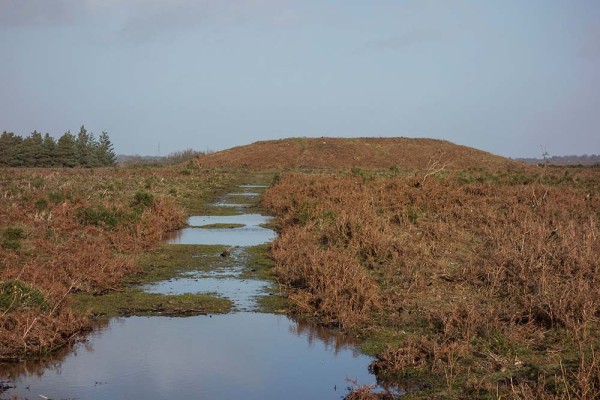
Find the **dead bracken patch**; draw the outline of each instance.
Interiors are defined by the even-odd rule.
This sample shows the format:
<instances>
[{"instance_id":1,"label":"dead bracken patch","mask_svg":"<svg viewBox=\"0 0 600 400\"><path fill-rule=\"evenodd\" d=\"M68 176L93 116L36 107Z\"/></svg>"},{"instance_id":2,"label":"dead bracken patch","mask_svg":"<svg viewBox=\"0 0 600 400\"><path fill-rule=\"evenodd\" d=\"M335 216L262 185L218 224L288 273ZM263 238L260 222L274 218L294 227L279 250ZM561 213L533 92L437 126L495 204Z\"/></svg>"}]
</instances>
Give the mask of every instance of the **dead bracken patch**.
<instances>
[{"instance_id":1,"label":"dead bracken patch","mask_svg":"<svg viewBox=\"0 0 600 400\"><path fill-rule=\"evenodd\" d=\"M362 173L287 173L264 195L264 205L277 216L280 235L272 247L279 281L294 302L293 311L354 331L371 341L380 341L378 360L372 365L376 373L401 377L418 374L431 382L426 396L478 397L498 394L517 398L536 398L542 393L549 398L593 398L600 393L600 369L596 351L600 342L598 325L600 314L600 169L594 168L473 169L448 171L441 168L432 172L430 164L413 174L403 174L396 171Z\"/></svg>"},{"instance_id":2,"label":"dead bracken patch","mask_svg":"<svg viewBox=\"0 0 600 400\"><path fill-rule=\"evenodd\" d=\"M119 289L125 276L137 270L134 260L137 255L158 245L168 232L184 226L186 222L182 206L195 207L193 198L206 200L207 193L222 185L228 174L185 169L185 175L179 166L171 168L121 169L0 169L0 360L15 360L35 354L51 351L69 342L77 333L90 327L89 316L71 311L72 294L83 293L92 296Z\"/></svg>"}]
</instances>

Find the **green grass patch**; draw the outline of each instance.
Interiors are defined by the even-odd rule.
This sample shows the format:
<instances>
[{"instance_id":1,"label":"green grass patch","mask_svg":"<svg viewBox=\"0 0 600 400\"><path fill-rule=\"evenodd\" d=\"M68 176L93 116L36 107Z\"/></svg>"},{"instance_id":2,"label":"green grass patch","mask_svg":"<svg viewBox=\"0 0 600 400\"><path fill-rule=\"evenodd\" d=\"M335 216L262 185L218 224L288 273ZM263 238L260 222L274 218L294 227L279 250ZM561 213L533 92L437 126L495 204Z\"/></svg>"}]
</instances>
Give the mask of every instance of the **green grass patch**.
<instances>
[{"instance_id":1,"label":"green grass patch","mask_svg":"<svg viewBox=\"0 0 600 400\"><path fill-rule=\"evenodd\" d=\"M263 296L258 297L257 301L258 307L258 311L264 313L287 314L291 303L286 297L278 295L274 293L270 293Z\"/></svg>"},{"instance_id":2,"label":"green grass patch","mask_svg":"<svg viewBox=\"0 0 600 400\"><path fill-rule=\"evenodd\" d=\"M275 282L275 277L272 271L275 264L269 255L269 244L263 244L255 246L246 247L243 261L246 267L242 272L241 279L255 279Z\"/></svg>"},{"instance_id":3,"label":"green grass patch","mask_svg":"<svg viewBox=\"0 0 600 400\"><path fill-rule=\"evenodd\" d=\"M2 235L3 239L13 241L24 239L26 236L24 229L20 227L8 227L3 230Z\"/></svg>"},{"instance_id":4,"label":"green grass patch","mask_svg":"<svg viewBox=\"0 0 600 400\"><path fill-rule=\"evenodd\" d=\"M366 336L360 344L359 347L363 353L371 356L375 356L387 347L399 347L413 334L402 330L381 326L377 326Z\"/></svg>"},{"instance_id":5,"label":"green grass patch","mask_svg":"<svg viewBox=\"0 0 600 400\"><path fill-rule=\"evenodd\" d=\"M24 229L20 227L5 227L0 236L0 244L4 249L11 250L18 250L21 246L21 240L26 238L26 234Z\"/></svg>"},{"instance_id":6,"label":"green grass patch","mask_svg":"<svg viewBox=\"0 0 600 400\"><path fill-rule=\"evenodd\" d=\"M219 268L229 268L233 266L236 261L236 257L222 257L221 254L225 248L223 245L163 245L156 250L146 254L138 259L138 266L142 269L140 273L127 278L126 282L130 284L147 284L171 279L181 275L187 272L207 272Z\"/></svg>"},{"instance_id":7,"label":"green grass patch","mask_svg":"<svg viewBox=\"0 0 600 400\"><path fill-rule=\"evenodd\" d=\"M136 289L129 289L119 292L112 292L102 295L96 296L89 294L79 294L75 296L73 309L82 313L91 311L93 315L104 317L129 316L186 316L221 313L226 313L231 309L232 303L228 300L205 294L164 295L144 292Z\"/></svg>"},{"instance_id":8,"label":"green grass patch","mask_svg":"<svg viewBox=\"0 0 600 400\"><path fill-rule=\"evenodd\" d=\"M19 280L8 280L10 281L0 282L0 310L10 312L22 307L36 307L43 310L47 308L48 305L44 295L38 290Z\"/></svg>"},{"instance_id":9,"label":"green grass patch","mask_svg":"<svg viewBox=\"0 0 600 400\"><path fill-rule=\"evenodd\" d=\"M100 227L106 230L114 230L121 221L123 216L117 209L108 209L101 205L96 205L94 206L80 208L77 210L77 214L79 222L84 225L91 225Z\"/></svg>"},{"instance_id":10,"label":"green grass patch","mask_svg":"<svg viewBox=\"0 0 600 400\"><path fill-rule=\"evenodd\" d=\"M271 287L263 295L258 297L257 302L260 312L269 313L287 313L291 304L290 300L280 294L273 270L275 264L269 255L269 243L245 248L245 250L242 256L245 267L240 276L241 279L251 279L267 281L271 283Z\"/></svg>"}]
</instances>

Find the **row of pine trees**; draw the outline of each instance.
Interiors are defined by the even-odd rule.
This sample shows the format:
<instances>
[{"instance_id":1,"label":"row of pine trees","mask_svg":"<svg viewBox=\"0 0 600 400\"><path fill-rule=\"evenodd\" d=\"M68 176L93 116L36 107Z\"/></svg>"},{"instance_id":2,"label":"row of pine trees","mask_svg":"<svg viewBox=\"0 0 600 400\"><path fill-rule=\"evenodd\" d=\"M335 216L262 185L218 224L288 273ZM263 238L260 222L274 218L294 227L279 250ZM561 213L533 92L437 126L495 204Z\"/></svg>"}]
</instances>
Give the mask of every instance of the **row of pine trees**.
<instances>
[{"instance_id":1,"label":"row of pine trees","mask_svg":"<svg viewBox=\"0 0 600 400\"><path fill-rule=\"evenodd\" d=\"M114 165L116 160L114 149L107 132L103 131L97 140L93 133L87 131L85 127L81 126L79 133L75 136L69 131L63 134L57 141L47 133L43 135L35 130L29 136L24 138L11 132L4 131L0 137L0 167L102 167Z\"/></svg>"}]
</instances>

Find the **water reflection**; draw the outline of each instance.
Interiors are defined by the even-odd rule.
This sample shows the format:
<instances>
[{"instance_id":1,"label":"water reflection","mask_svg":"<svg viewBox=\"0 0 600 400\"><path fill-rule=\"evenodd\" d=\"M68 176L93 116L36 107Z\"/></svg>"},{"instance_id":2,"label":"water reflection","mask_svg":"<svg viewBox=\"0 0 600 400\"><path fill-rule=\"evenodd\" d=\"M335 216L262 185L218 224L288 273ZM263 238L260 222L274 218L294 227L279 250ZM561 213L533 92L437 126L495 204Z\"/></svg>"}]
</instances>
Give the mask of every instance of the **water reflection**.
<instances>
[{"instance_id":1,"label":"water reflection","mask_svg":"<svg viewBox=\"0 0 600 400\"><path fill-rule=\"evenodd\" d=\"M88 340L92 336L100 334L109 324L109 320L99 320L94 325L94 331L85 339L78 341L71 345L66 346L50 354L40 356L34 360L25 360L18 363L8 363L4 364L0 363L0 380L4 379L12 381L21 376L28 376L36 378L41 378L48 371L54 371L59 374L61 373L61 366L67 357L73 355L77 355L77 351L84 351L93 352L93 347Z\"/></svg>"},{"instance_id":2,"label":"water reflection","mask_svg":"<svg viewBox=\"0 0 600 400\"><path fill-rule=\"evenodd\" d=\"M194 216L189 218L188 223L191 227L174 232L167 238L167 243L172 244L196 244L213 245L220 244L228 246L252 246L267 243L271 241L276 237L276 233L272 230L259 226L266 223L272 218L256 214L242 214L231 216ZM200 228L200 226L205 226L212 224L243 224L243 227L233 228L226 228L208 229Z\"/></svg>"},{"instance_id":3,"label":"water reflection","mask_svg":"<svg viewBox=\"0 0 600 400\"><path fill-rule=\"evenodd\" d=\"M241 192L237 193L232 193L225 195L229 197L246 196L258 196L259 194L260 193L250 192Z\"/></svg>"},{"instance_id":4,"label":"water reflection","mask_svg":"<svg viewBox=\"0 0 600 400\"><path fill-rule=\"evenodd\" d=\"M250 204L236 203L228 203L224 202L220 201L222 202L218 202L211 204L216 207L236 208L241 209L250 207Z\"/></svg>"},{"instance_id":5,"label":"water reflection","mask_svg":"<svg viewBox=\"0 0 600 400\"><path fill-rule=\"evenodd\" d=\"M210 229L196 228L186 228L172 233L167 239L167 244L194 244L215 245L219 244L229 246L253 246L270 242L275 238L275 234L272 230L260 227L242 227L240 228Z\"/></svg>"},{"instance_id":6,"label":"water reflection","mask_svg":"<svg viewBox=\"0 0 600 400\"><path fill-rule=\"evenodd\" d=\"M259 214L242 214L240 215L216 216L192 216L188 218L188 225L195 227L213 224L241 224L249 226L259 226L268 223L273 217L264 216Z\"/></svg>"},{"instance_id":7,"label":"water reflection","mask_svg":"<svg viewBox=\"0 0 600 400\"><path fill-rule=\"evenodd\" d=\"M375 384L375 378L367 372L370 358L358 353L351 338L330 329L292 320L284 316L251 312L239 312L219 316L180 318L152 317L134 317L109 320L104 329L93 332L86 341L34 363L30 362L0 367L0 379L10 379L16 387L7 391L3 396L38 399L42 396L49 398L121 399L137 398L152 399L179 398L212 399L228 398L261 399L338 399L343 397L351 379L363 384ZM174 244L219 244L229 246L251 246L268 242L276 237L275 231L260 227L271 219L255 213L232 216L198 216L190 218L188 228L175 233L167 242ZM238 310L252 310L255 305L254 297L264 291L268 282L236 279L243 267L238 265L226 270L216 269L207 273L190 273L180 278L144 287L149 292L169 294L215 292L234 301ZM245 224L241 228L205 229L197 227L210 224ZM243 208L251 205L221 202L220 206ZM239 258L244 249L234 248L230 256ZM232 193L253 199L254 192ZM260 185L243 185L242 189L264 188Z\"/></svg>"},{"instance_id":8,"label":"water reflection","mask_svg":"<svg viewBox=\"0 0 600 400\"><path fill-rule=\"evenodd\" d=\"M214 293L221 297L225 297L234 303L235 310L240 311L255 311L258 307L256 301L257 296L264 295L265 290L269 288L270 284L266 281L217 277L213 278L205 277L200 278L194 277L186 277L144 286L143 290L150 293L157 293L171 295L176 295L190 293L194 294L199 293Z\"/></svg>"},{"instance_id":9,"label":"water reflection","mask_svg":"<svg viewBox=\"0 0 600 400\"><path fill-rule=\"evenodd\" d=\"M290 326L291 331L290 332L298 336L305 337L310 347L315 343L322 343L325 347L327 351L331 351L335 355L343 351L351 351L353 355L358 356L361 354L357 349L358 341L350 335L346 335L337 330L300 320L295 320L296 323Z\"/></svg>"},{"instance_id":10,"label":"water reflection","mask_svg":"<svg viewBox=\"0 0 600 400\"><path fill-rule=\"evenodd\" d=\"M58 368L46 369L47 363L33 373L27 371L13 382L17 388L8 390L7 395L34 399L41 395L52 398L78 398L95 399L140 398L148 399L185 398L304 399L308 398L339 399L348 385L346 378L357 379L361 383L375 383L375 378L366 372L370 359L355 352L337 335L331 337L322 330L313 330L310 325L297 323L283 316L251 313L237 313L212 317L174 318L155 318L136 317L112 320L102 334L90 336L88 347L79 346L76 352L68 353ZM8 374L2 369L1 377L14 377L20 374Z\"/></svg>"},{"instance_id":11,"label":"water reflection","mask_svg":"<svg viewBox=\"0 0 600 400\"><path fill-rule=\"evenodd\" d=\"M212 294L232 300L234 311L256 311L260 309L257 301L259 297L267 295L267 291L272 286L269 282L262 280L240 278L246 268L245 263L248 256L244 247L232 247L230 251L229 258L234 261L223 265L213 262L211 270L203 270L189 271L175 278L142 286L143 291L168 295L176 295L189 293L194 294L199 293Z\"/></svg>"}]
</instances>

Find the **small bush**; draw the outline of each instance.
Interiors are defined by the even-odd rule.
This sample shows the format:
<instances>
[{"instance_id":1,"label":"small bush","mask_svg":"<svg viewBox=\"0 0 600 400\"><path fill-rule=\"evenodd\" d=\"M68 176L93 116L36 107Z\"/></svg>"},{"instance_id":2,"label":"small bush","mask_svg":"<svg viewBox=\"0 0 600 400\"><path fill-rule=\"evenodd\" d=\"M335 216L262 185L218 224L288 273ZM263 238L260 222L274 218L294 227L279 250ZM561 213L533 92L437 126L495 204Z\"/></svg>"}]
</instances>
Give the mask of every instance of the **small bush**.
<instances>
[{"instance_id":1,"label":"small bush","mask_svg":"<svg viewBox=\"0 0 600 400\"><path fill-rule=\"evenodd\" d=\"M65 197L61 192L57 191L50 191L48 194L48 199L52 202L56 204L57 203L63 202L65 199Z\"/></svg>"},{"instance_id":2,"label":"small bush","mask_svg":"<svg viewBox=\"0 0 600 400\"><path fill-rule=\"evenodd\" d=\"M40 199L39 199L35 202L35 206L38 211L42 211L46 209L48 207L48 203L46 199L42 198Z\"/></svg>"},{"instance_id":3,"label":"small bush","mask_svg":"<svg viewBox=\"0 0 600 400\"><path fill-rule=\"evenodd\" d=\"M24 239L26 236L24 229L19 227L9 227L5 228L2 234L3 239L8 240L12 240L10 241Z\"/></svg>"},{"instance_id":4,"label":"small bush","mask_svg":"<svg viewBox=\"0 0 600 400\"><path fill-rule=\"evenodd\" d=\"M18 250L21 246L20 241L26 237L25 231L19 227L6 227L2 232L0 243L2 248L9 250Z\"/></svg>"},{"instance_id":5,"label":"small bush","mask_svg":"<svg viewBox=\"0 0 600 400\"><path fill-rule=\"evenodd\" d=\"M109 210L99 204L98 206L87 207L78 209L77 213L79 222L84 225L91 225L100 227L109 230L114 230L121 220L120 214L115 210Z\"/></svg>"},{"instance_id":6,"label":"small bush","mask_svg":"<svg viewBox=\"0 0 600 400\"><path fill-rule=\"evenodd\" d=\"M143 210L152 206L154 202L154 196L148 192L140 191L134 195L134 199L131 205L134 210L138 212L142 212Z\"/></svg>"},{"instance_id":7,"label":"small bush","mask_svg":"<svg viewBox=\"0 0 600 400\"><path fill-rule=\"evenodd\" d=\"M47 306L47 302L43 294L38 290L19 280L12 280L4 282L0 282L0 310L13 310L22 307L38 307L44 310Z\"/></svg>"},{"instance_id":8,"label":"small bush","mask_svg":"<svg viewBox=\"0 0 600 400\"><path fill-rule=\"evenodd\" d=\"M34 177L33 177L30 182L32 186L38 189L42 187L44 184L44 180L42 177L38 176Z\"/></svg>"}]
</instances>

